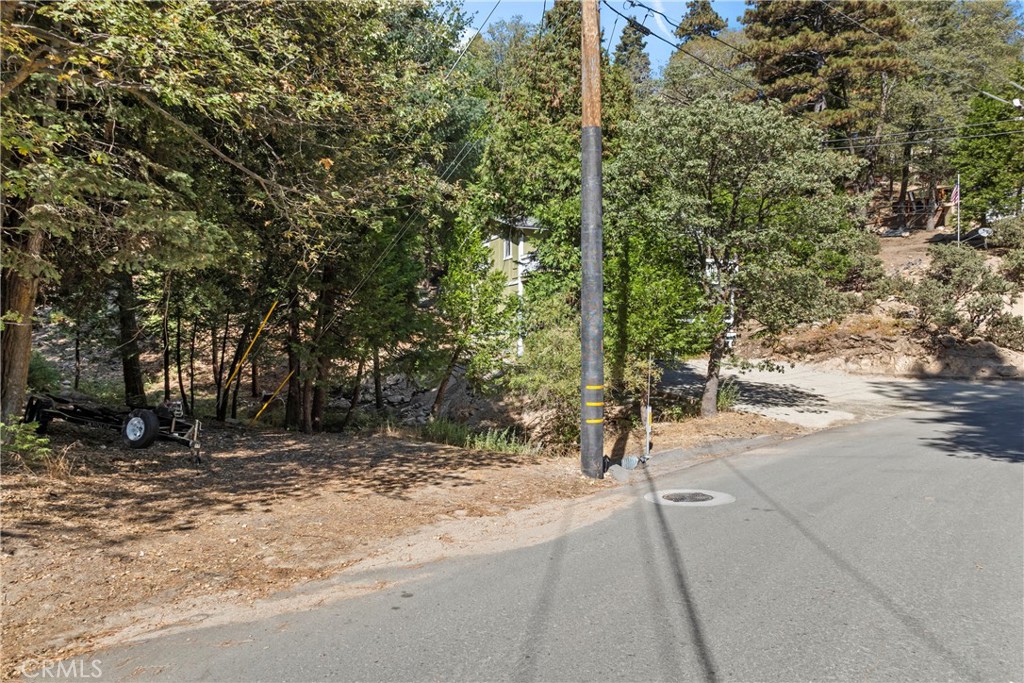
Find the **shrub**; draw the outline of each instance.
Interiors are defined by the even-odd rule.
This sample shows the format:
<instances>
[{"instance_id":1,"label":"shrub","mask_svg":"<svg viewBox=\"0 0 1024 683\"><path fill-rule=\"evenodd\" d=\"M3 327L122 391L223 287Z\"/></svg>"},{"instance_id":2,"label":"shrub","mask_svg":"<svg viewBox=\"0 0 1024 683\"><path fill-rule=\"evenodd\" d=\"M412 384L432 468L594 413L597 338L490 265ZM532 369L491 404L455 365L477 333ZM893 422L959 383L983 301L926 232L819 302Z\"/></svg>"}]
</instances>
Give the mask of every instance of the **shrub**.
<instances>
[{"instance_id":1,"label":"shrub","mask_svg":"<svg viewBox=\"0 0 1024 683\"><path fill-rule=\"evenodd\" d=\"M1002 314L1005 296L1014 291L1014 285L988 268L984 256L973 249L954 245L936 245L930 250L931 264L922 281L909 291L909 299L918 309L918 324L924 329L937 334L956 334L962 337L985 334L987 326Z\"/></svg>"},{"instance_id":2,"label":"shrub","mask_svg":"<svg viewBox=\"0 0 1024 683\"><path fill-rule=\"evenodd\" d=\"M59 387L60 379L60 374L56 366L45 358L42 354L37 351L33 351L30 358L27 383L30 390L37 392L50 392L55 390Z\"/></svg>"},{"instance_id":3,"label":"shrub","mask_svg":"<svg viewBox=\"0 0 1024 683\"><path fill-rule=\"evenodd\" d=\"M483 431L473 431L465 424L443 419L439 419L428 423L421 428L420 435L425 440L459 447L520 455L536 453L536 449L529 441L518 436L513 426L503 429L489 428Z\"/></svg>"},{"instance_id":4,"label":"shrub","mask_svg":"<svg viewBox=\"0 0 1024 683\"><path fill-rule=\"evenodd\" d=\"M728 378L720 384L717 397L717 409L721 412L731 411L739 401L741 397L741 393L737 383L733 378Z\"/></svg>"},{"instance_id":5,"label":"shrub","mask_svg":"<svg viewBox=\"0 0 1024 683\"><path fill-rule=\"evenodd\" d=\"M38 423L29 423L7 424L0 422L0 450L4 467L24 468L31 472L41 472L52 477L62 477L70 474L72 463L65 450L55 454L50 447L48 438L37 434Z\"/></svg>"}]
</instances>

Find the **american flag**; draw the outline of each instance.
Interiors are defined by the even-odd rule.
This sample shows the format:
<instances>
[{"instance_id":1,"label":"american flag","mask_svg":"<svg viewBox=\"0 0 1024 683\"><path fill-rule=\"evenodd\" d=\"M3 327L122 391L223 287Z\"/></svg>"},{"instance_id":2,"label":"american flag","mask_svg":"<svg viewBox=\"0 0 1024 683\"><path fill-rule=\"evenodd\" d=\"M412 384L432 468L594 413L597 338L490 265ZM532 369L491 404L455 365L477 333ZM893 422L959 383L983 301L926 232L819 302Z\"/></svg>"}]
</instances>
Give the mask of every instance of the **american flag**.
<instances>
[{"instance_id":1,"label":"american flag","mask_svg":"<svg viewBox=\"0 0 1024 683\"><path fill-rule=\"evenodd\" d=\"M952 191L951 197L950 199L952 203L958 206L960 199L960 189L959 182L957 182Z\"/></svg>"}]
</instances>

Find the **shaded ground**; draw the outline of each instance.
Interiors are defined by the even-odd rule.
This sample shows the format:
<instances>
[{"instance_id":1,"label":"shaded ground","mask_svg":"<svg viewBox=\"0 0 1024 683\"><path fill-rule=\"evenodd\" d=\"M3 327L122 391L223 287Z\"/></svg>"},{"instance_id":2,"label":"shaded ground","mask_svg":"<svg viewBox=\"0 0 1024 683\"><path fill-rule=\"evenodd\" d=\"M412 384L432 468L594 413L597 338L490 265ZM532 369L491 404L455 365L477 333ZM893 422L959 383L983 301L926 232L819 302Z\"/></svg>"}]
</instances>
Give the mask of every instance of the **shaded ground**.
<instances>
[{"instance_id":1,"label":"shaded ground","mask_svg":"<svg viewBox=\"0 0 1024 683\"><path fill-rule=\"evenodd\" d=\"M579 476L577 459L496 454L414 442L386 436L356 438L329 434L305 435L225 429L208 432L210 459L198 468L190 464L184 449L164 442L142 451L122 450L115 434L56 422L51 425L52 445L72 463L72 473L59 479L5 470L2 490L3 674L8 677L25 659L46 659L89 649L97 639L150 632L169 623L203 621L211 604L253 604L266 596L335 575L365 558L390 559L395 541L431 525L494 517L549 501L571 499L613 486L609 480L593 481ZM751 437L765 433L794 432L796 428L751 415L727 412L717 419L660 426L655 434L656 449L696 446L719 439ZM467 532L461 540L440 531L431 538L442 545L473 544L477 536Z\"/></svg>"}]
</instances>

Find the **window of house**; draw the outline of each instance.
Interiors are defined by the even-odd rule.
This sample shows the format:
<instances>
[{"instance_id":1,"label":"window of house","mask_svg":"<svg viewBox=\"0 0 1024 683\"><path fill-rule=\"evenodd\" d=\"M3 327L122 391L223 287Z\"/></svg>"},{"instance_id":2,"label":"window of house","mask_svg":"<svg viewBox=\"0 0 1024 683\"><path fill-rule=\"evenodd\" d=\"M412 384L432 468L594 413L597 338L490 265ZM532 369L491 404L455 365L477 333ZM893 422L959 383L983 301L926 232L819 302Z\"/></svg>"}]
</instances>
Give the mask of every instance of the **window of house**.
<instances>
[{"instance_id":1,"label":"window of house","mask_svg":"<svg viewBox=\"0 0 1024 683\"><path fill-rule=\"evenodd\" d=\"M503 243L503 249L504 259L508 260L512 258L512 243L510 239L506 238Z\"/></svg>"}]
</instances>

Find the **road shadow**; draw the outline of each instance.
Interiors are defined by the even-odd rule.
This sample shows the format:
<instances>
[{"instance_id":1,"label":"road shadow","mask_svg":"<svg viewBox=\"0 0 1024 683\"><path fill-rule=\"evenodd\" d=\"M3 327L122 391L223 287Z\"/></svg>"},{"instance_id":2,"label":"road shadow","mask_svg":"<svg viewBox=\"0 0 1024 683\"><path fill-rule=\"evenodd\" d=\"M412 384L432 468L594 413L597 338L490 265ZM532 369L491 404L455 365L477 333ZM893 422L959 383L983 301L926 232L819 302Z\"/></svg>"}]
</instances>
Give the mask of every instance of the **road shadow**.
<instances>
[{"instance_id":1,"label":"road shadow","mask_svg":"<svg viewBox=\"0 0 1024 683\"><path fill-rule=\"evenodd\" d=\"M696 658L702 672L702 680L713 683L718 680L717 669L705 632L682 557L681 551L669 525L662 505L652 505L657 523L657 532L662 542L662 547L669 562L673 580L673 586L680 602L684 605L686 622ZM642 468L646 485L651 494L656 492L655 482L647 468ZM676 668L680 667L678 662L673 662Z\"/></svg>"},{"instance_id":2,"label":"road shadow","mask_svg":"<svg viewBox=\"0 0 1024 683\"><path fill-rule=\"evenodd\" d=\"M723 381L734 382L739 392L738 404L758 408L782 407L795 409L799 412L818 413L826 412L828 401L824 395L789 384L759 382L744 378L742 374L727 372L723 374ZM705 379L704 375L685 365L680 364L666 368L658 387L660 393L679 398L700 396Z\"/></svg>"},{"instance_id":3,"label":"road shadow","mask_svg":"<svg viewBox=\"0 0 1024 683\"><path fill-rule=\"evenodd\" d=\"M950 380L926 380L928 381L901 383L871 382L873 389L885 397L922 406L920 415L910 418L919 423L938 427L931 435L921 439L927 446L938 449L950 457L1018 463L1024 462L1024 383L1013 381L970 382Z\"/></svg>"}]
</instances>

